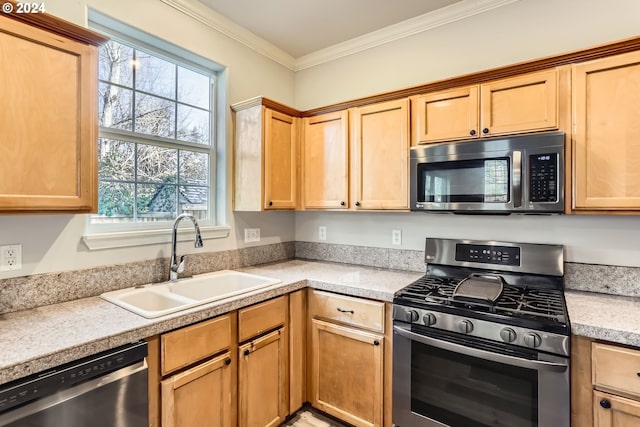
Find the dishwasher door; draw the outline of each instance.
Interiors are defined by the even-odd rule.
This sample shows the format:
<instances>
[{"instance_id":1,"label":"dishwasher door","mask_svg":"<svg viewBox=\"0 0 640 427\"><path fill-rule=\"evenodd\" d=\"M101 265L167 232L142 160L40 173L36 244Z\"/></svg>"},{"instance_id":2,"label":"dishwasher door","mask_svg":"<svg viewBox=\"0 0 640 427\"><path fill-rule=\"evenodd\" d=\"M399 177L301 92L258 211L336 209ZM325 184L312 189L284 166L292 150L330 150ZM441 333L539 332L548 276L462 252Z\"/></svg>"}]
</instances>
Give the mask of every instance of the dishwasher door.
<instances>
[{"instance_id":1,"label":"dishwasher door","mask_svg":"<svg viewBox=\"0 0 640 427\"><path fill-rule=\"evenodd\" d=\"M5 427L148 427L148 369L145 357L147 353L147 344L140 342L60 367L12 384L8 387L0 386L0 410L5 409L0 414L0 426Z\"/></svg>"}]
</instances>

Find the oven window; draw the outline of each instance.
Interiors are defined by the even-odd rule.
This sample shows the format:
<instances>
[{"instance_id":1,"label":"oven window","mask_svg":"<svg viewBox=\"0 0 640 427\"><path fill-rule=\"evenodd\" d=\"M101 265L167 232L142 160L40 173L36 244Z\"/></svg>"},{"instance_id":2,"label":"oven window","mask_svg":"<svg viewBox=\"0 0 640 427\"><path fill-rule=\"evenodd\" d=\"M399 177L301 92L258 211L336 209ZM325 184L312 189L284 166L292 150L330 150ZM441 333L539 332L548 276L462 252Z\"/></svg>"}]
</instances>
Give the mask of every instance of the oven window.
<instances>
[{"instance_id":1,"label":"oven window","mask_svg":"<svg viewBox=\"0 0 640 427\"><path fill-rule=\"evenodd\" d=\"M420 202L451 203L507 203L509 199L509 158L504 158L491 159L464 160L434 163L423 163L418 165L418 173L419 191L418 198Z\"/></svg>"},{"instance_id":2,"label":"oven window","mask_svg":"<svg viewBox=\"0 0 640 427\"><path fill-rule=\"evenodd\" d=\"M502 364L443 350L413 341L411 345L411 411L452 427L538 427L538 376L537 371Z\"/></svg>"}]
</instances>

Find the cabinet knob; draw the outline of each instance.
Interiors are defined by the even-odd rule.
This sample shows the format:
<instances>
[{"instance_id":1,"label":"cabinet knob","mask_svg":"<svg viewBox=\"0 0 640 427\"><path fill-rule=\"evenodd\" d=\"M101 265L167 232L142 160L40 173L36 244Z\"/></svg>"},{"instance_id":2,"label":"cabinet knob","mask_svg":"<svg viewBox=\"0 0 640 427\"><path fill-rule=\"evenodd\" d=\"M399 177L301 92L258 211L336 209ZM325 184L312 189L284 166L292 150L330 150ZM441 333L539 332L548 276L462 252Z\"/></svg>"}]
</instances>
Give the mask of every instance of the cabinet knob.
<instances>
[{"instance_id":1,"label":"cabinet knob","mask_svg":"<svg viewBox=\"0 0 640 427\"><path fill-rule=\"evenodd\" d=\"M245 349L243 353L245 355L243 356L248 356L250 354L250 350L249 349Z\"/></svg>"},{"instance_id":2,"label":"cabinet knob","mask_svg":"<svg viewBox=\"0 0 640 427\"><path fill-rule=\"evenodd\" d=\"M472 130L474 129L470 130L470 132L469 132L471 136L477 135L476 134L476 130Z\"/></svg>"},{"instance_id":3,"label":"cabinet knob","mask_svg":"<svg viewBox=\"0 0 640 427\"><path fill-rule=\"evenodd\" d=\"M610 409L611 407L611 403L610 401L606 399L603 399L599 402L601 407L605 409Z\"/></svg>"},{"instance_id":4,"label":"cabinet knob","mask_svg":"<svg viewBox=\"0 0 640 427\"><path fill-rule=\"evenodd\" d=\"M355 206L360 206L360 202L358 201L356 201L355 204Z\"/></svg>"},{"instance_id":5,"label":"cabinet knob","mask_svg":"<svg viewBox=\"0 0 640 427\"><path fill-rule=\"evenodd\" d=\"M271 201L269 201L269 206L272 206L273 204L273 202Z\"/></svg>"},{"instance_id":6,"label":"cabinet knob","mask_svg":"<svg viewBox=\"0 0 640 427\"><path fill-rule=\"evenodd\" d=\"M374 346L379 346L380 342L378 340L374 340L374 343L373 341Z\"/></svg>"},{"instance_id":7,"label":"cabinet knob","mask_svg":"<svg viewBox=\"0 0 640 427\"><path fill-rule=\"evenodd\" d=\"M227 365L227 366L231 364L231 358L227 358L226 360L225 358L225 365Z\"/></svg>"},{"instance_id":8,"label":"cabinet knob","mask_svg":"<svg viewBox=\"0 0 640 427\"><path fill-rule=\"evenodd\" d=\"M485 134L488 134L489 133L489 129L487 128L483 128L482 132Z\"/></svg>"},{"instance_id":9,"label":"cabinet knob","mask_svg":"<svg viewBox=\"0 0 640 427\"><path fill-rule=\"evenodd\" d=\"M341 206L345 206L345 201L341 201L340 204Z\"/></svg>"}]
</instances>

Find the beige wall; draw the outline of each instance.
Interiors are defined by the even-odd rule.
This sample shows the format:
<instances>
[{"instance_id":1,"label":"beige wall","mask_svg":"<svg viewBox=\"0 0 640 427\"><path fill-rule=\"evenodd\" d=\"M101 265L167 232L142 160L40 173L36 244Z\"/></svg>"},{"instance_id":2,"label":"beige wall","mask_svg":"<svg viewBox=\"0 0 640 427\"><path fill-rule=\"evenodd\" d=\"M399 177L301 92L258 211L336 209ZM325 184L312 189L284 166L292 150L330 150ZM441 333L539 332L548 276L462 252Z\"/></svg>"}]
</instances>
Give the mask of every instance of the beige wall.
<instances>
[{"instance_id":1,"label":"beige wall","mask_svg":"<svg viewBox=\"0 0 640 427\"><path fill-rule=\"evenodd\" d=\"M578 49L640 35L640 0L521 0L507 6L344 58L296 73L296 106L303 110L491 68ZM402 229L403 245L398 248L423 250L425 237L487 239L562 244L566 246L566 260L577 262L640 266L640 217L588 216L463 216L415 213L323 213L306 212L296 214L296 241L318 241L318 225L327 226L327 242L392 248L391 229Z\"/></svg>"},{"instance_id":2,"label":"beige wall","mask_svg":"<svg viewBox=\"0 0 640 427\"><path fill-rule=\"evenodd\" d=\"M259 95L264 95L288 104L294 104L294 73L237 42L192 19L157 0L46 0L45 5L49 13L84 26L87 21L87 7L92 8L132 26L173 43L227 67L227 101L231 103ZM0 279L32 274L143 260L169 256L170 245L166 244L94 251L89 251L80 240L85 231L86 215L10 215L0 217L0 245L19 243L23 245L23 269L15 272L0 272ZM229 191L227 217L232 228L230 236L224 239L205 240L204 248L196 250L191 242L180 243L178 249L181 254L199 251L219 251L243 246L243 228L261 228L262 244L294 240L294 214L289 212L257 214L253 213L235 214L231 213ZM231 143L231 118L227 115L228 134L225 143L227 150ZM231 178L228 172L227 182L230 189ZM229 157L227 164L229 172L231 163ZM227 112L229 106L222 106Z\"/></svg>"}]
</instances>

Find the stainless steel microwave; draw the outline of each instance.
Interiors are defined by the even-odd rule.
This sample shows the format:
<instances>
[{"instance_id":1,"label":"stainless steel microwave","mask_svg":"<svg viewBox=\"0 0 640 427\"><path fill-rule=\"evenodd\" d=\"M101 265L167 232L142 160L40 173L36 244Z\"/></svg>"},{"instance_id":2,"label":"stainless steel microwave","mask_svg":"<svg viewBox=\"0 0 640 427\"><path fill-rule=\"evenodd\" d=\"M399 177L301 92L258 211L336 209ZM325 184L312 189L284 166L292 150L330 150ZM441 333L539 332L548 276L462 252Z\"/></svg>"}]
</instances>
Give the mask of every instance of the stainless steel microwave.
<instances>
[{"instance_id":1,"label":"stainless steel microwave","mask_svg":"<svg viewBox=\"0 0 640 427\"><path fill-rule=\"evenodd\" d=\"M458 213L562 213L564 208L564 160L565 134L560 131L492 138L463 142L448 142L412 147L410 151L410 195L411 209L415 211L438 211Z\"/></svg>"}]
</instances>

